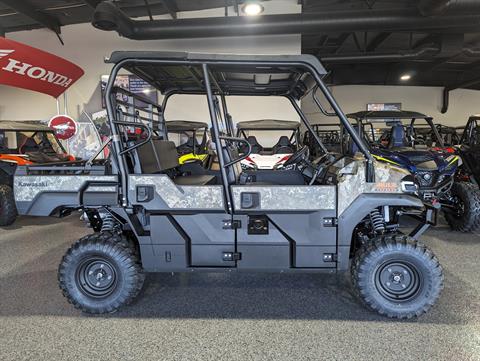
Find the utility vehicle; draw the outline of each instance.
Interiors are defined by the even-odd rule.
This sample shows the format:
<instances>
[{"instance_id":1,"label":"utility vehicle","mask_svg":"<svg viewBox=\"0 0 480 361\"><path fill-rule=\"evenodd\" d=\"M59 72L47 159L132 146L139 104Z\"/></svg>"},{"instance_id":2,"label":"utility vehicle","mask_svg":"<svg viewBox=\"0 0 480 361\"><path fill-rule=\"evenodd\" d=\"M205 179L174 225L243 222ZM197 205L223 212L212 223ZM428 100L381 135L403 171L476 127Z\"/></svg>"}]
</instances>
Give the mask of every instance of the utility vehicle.
<instances>
[{"instance_id":1,"label":"utility vehicle","mask_svg":"<svg viewBox=\"0 0 480 361\"><path fill-rule=\"evenodd\" d=\"M435 124L435 128L437 129L437 132L443 142L444 146L449 147L459 144L460 140L460 136L458 132L458 128L444 125L440 124ZM425 144L432 144L435 142L436 136L430 127L417 127L415 130L418 139L422 139Z\"/></svg>"},{"instance_id":2,"label":"utility vehicle","mask_svg":"<svg viewBox=\"0 0 480 361\"><path fill-rule=\"evenodd\" d=\"M342 141L341 137L342 133L341 124L339 123L319 123L315 124L312 124L312 128L329 152L335 152L342 153ZM311 151L312 155L321 155L323 151L317 144L312 134L308 131L305 131L303 137L303 144L308 145Z\"/></svg>"},{"instance_id":3,"label":"utility vehicle","mask_svg":"<svg viewBox=\"0 0 480 361\"><path fill-rule=\"evenodd\" d=\"M203 122L180 120L171 120L166 123L168 139L175 142L177 151L179 155L179 163L182 164L194 162L198 162L207 167L210 159L209 149L210 141L208 134L208 123Z\"/></svg>"},{"instance_id":4,"label":"utility vehicle","mask_svg":"<svg viewBox=\"0 0 480 361\"><path fill-rule=\"evenodd\" d=\"M279 169L283 167L285 163L299 147L300 141L300 123L297 121L293 121L269 119L244 121L237 123L237 137L243 137L249 143L251 151L248 157L240 161L240 163L243 169ZM260 144L257 137L264 141L268 141L267 136L272 137L272 134L278 135L281 134L270 147ZM245 154L249 148L246 144L242 144L239 149L241 154Z\"/></svg>"},{"instance_id":5,"label":"utility vehicle","mask_svg":"<svg viewBox=\"0 0 480 361\"><path fill-rule=\"evenodd\" d=\"M480 215L476 200L480 198L480 193L471 187L468 183L455 181L455 176L461 162L459 157L455 154L453 148L445 146L437 128L433 123L432 118L418 112L406 111L362 111L346 115L358 122L357 128L361 132L365 130L365 124L370 124L368 139L371 153L378 160L392 164L406 169L413 174L419 187L419 192L424 201L441 206L447 221L452 229L467 232L475 231L480 225ZM381 134L379 138L374 134ZM371 126L376 124L376 128ZM424 130L428 128L428 132Z\"/></svg>"},{"instance_id":6,"label":"utility vehicle","mask_svg":"<svg viewBox=\"0 0 480 361\"><path fill-rule=\"evenodd\" d=\"M12 189L14 173L17 165L24 165L50 163L69 161L76 159L72 156L68 155L62 145L57 138L53 129L39 123L40 122L24 121L20 122L10 121L0 121L0 226L6 226L12 224L16 217L17 213Z\"/></svg>"},{"instance_id":7,"label":"utility vehicle","mask_svg":"<svg viewBox=\"0 0 480 361\"><path fill-rule=\"evenodd\" d=\"M468 120L456 150L462 159L462 164L458 173L459 180L471 183L478 187L480 183L480 115L471 115Z\"/></svg>"},{"instance_id":8,"label":"utility vehicle","mask_svg":"<svg viewBox=\"0 0 480 361\"><path fill-rule=\"evenodd\" d=\"M408 171L375 161L368 148L352 127L322 80L328 74L317 58L309 55L278 56L201 54L146 51L132 52L113 52L108 62L114 64L105 93L109 124L112 133L109 144L111 151L110 160L96 161L94 156L82 165L41 167L26 165L18 168L15 177L15 195L19 213L33 215L65 215L78 208L85 212L96 232L77 241L66 253L59 266L58 281L63 294L74 307L89 313L113 312L134 299L142 287L145 272L222 272L245 271L283 272L337 272L350 270L354 288L360 299L374 311L392 318L410 318L423 314L438 300L443 283L443 272L438 260L429 249L416 240L433 221L435 211L415 195L417 189ZM257 96L259 108L264 96L286 97L308 131L312 131L307 115L300 108L299 101L318 87L360 151L354 156L326 152L312 160L308 147L301 147L288 160L291 170L265 170L244 174L239 163L251 154L251 145L243 138L233 137L220 131L226 119L231 118L227 106L232 96ZM166 138L163 114L169 99L175 93L177 100L185 93L204 96L209 109L213 141L218 154L220 168L217 175L188 173L181 169L175 144ZM152 104L154 110L139 117L133 101L131 107L119 108L116 93L123 90L114 87L115 76L125 71L139 76L164 95L162 105ZM127 127L141 127L147 136L132 142L124 133ZM412 216L418 225L412 230L402 229L399 221L405 216ZM238 150L242 144L249 149L240 157Z\"/></svg>"}]
</instances>

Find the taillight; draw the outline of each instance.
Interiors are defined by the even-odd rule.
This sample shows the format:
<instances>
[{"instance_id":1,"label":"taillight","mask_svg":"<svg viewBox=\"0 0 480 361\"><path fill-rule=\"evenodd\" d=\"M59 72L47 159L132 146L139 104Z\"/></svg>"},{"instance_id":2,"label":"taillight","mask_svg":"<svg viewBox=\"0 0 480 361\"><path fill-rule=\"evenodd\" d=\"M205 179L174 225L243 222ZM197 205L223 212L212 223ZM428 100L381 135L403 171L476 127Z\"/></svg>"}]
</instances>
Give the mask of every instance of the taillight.
<instances>
[{"instance_id":1,"label":"taillight","mask_svg":"<svg viewBox=\"0 0 480 361\"><path fill-rule=\"evenodd\" d=\"M277 164L282 163L288 160L291 156L292 155L287 155L283 157L277 162Z\"/></svg>"}]
</instances>

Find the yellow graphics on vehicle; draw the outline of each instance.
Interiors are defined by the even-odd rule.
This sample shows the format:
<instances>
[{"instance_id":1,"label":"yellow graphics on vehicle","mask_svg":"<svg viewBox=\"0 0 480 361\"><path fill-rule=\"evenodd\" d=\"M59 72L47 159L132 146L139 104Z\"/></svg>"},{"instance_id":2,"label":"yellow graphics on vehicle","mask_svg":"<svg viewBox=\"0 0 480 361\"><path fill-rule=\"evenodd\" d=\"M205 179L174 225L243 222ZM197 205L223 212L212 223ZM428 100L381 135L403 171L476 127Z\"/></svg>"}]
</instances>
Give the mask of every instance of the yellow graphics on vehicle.
<instances>
[{"instance_id":1,"label":"yellow graphics on vehicle","mask_svg":"<svg viewBox=\"0 0 480 361\"><path fill-rule=\"evenodd\" d=\"M189 153L187 154L181 155L179 158L179 163L182 164L183 164L195 161L200 161L203 163L206 159L208 156L208 154L199 154Z\"/></svg>"},{"instance_id":2,"label":"yellow graphics on vehicle","mask_svg":"<svg viewBox=\"0 0 480 361\"><path fill-rule=\"evenodd\" d=\"M192 162L199 161L203 164L206 164L209 156L209 146L210 140L208 136L208 124L203 122L179 120L175 120L173 121L167 121L166 126L169 139L175 142L179 156L179 161L180 165Z\"/></svg>"}]
</instances>

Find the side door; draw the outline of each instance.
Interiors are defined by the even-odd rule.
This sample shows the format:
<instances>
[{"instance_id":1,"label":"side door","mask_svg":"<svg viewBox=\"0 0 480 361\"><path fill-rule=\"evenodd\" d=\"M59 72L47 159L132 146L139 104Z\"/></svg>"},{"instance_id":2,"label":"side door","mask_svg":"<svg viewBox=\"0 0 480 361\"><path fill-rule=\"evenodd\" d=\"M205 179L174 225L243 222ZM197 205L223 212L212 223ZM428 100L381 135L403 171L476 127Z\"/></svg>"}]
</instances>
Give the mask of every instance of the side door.
<instances>
[{"instance_id":1,"label":"side door","mask_svg":"<svg viewBox=\"0 0 480 361\"><path fill-rule=\"evenodd\" d=\"M337 199L335 186L279 185L257 185L253 184L231 186L232 198L234 209L234 219L239 220L241 225L237 230L237 251L241 259L238 263L238 268L267 269L313 268L334 268L336 264L337 242L336 218Z\"/></svg>"},{"instance_id":2,"label":"side door","mask_svg":"<svg viewBox=\"0 0 480 361\"><path fill-rule=\"evenodd\" d=\"M198 267L235 267L235 233L231 223L231 215L226 212L224 187L220 185L177 185L167 175L161 174L129 175L129 199L133 206L139 206L144 207L150 235L146 240L152 248L160 263L168 269L173 268Z\"/></svg>"}]
</instances>

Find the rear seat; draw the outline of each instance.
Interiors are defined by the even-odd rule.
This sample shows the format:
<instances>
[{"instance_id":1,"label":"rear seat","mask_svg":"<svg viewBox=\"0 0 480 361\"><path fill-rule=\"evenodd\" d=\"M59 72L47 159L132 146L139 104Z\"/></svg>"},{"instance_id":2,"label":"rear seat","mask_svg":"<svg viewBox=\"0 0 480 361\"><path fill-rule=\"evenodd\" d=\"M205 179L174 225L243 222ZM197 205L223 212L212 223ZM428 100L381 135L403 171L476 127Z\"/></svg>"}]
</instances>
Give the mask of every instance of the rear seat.
<instances>
[{"instance_id":1,"label":"rear seat","mask_svg":"<svg viewBox=\"0 0 480 361\"><path fill-rule=\"evenodd\" d=\"M164 173L167 171L175 169L179 166L177 149L174 142L170 141L156 139L152 139L151 141L137 148L137 152L142 174L153 174ZM179 175L172 179L175 184L182 185L205 185L214 183L216 177L212 175Z\"/></svg>"}]
</instances>

